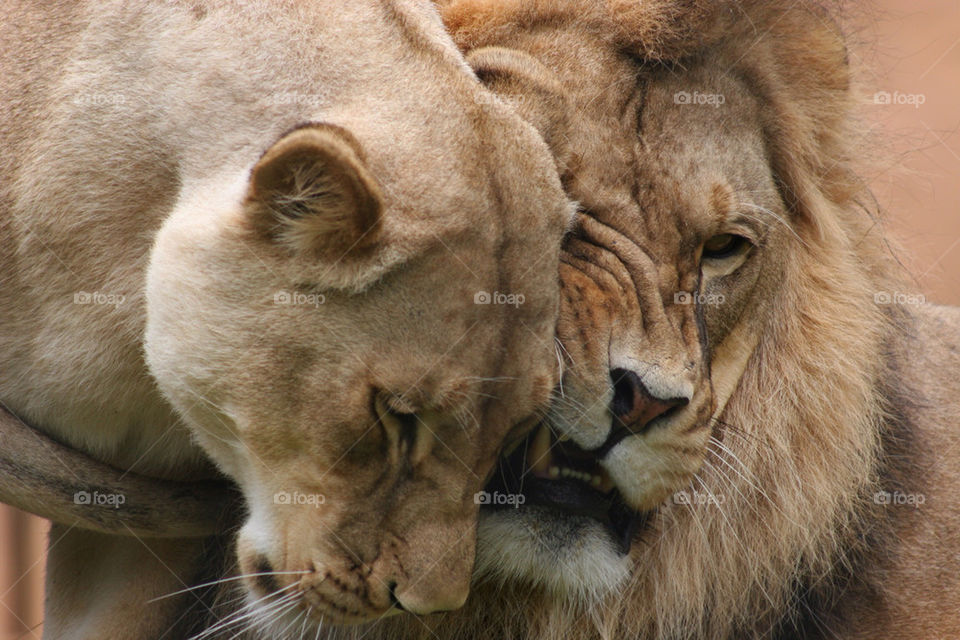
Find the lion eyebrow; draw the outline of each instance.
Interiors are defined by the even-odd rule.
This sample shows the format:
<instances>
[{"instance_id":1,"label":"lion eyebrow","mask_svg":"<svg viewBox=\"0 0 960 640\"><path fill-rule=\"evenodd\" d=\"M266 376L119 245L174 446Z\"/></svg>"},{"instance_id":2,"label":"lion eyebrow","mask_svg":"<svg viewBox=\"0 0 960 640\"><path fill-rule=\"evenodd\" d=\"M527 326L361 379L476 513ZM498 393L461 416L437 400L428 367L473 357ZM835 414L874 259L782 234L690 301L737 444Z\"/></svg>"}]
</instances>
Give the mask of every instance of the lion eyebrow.
<instances>
[{"instance_id":1,"label":"lion eyebrow","mask_svg":"<svg viewBox=\"0 0 960 640\"><path fill-rule=\"evenodd\" d=\"M751 203L741 201L738 206L738 210L743 207L757 211L760 214L765 214L773 218L773 222L778 222L786 228L802 245L807 246L807 244L803 239L787 221L783 217L771 210L765 207ZM771 226L772 222L759 215L751 215L741 210L740 209L739 213L747 224L752 221L762 224L765 228Z\"/></svg>"}]
</instances>

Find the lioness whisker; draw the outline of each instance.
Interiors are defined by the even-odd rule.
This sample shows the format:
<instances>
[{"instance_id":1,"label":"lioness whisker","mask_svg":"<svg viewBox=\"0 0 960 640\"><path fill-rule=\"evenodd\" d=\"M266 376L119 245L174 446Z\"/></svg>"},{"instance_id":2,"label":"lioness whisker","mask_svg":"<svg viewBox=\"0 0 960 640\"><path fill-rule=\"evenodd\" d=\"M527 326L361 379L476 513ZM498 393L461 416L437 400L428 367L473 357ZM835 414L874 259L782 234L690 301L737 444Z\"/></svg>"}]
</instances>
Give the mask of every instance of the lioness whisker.
<instances>
[{"instance_id":1,"label":"lioness whisker","mask_svg":"<svg viewBox=\"0 0 960 640\"><path fill-rule=\"evenodd\" d=\"M299 614L295 618L275 636L278 638L283 639L287 630L299 621L301 617L305 616L306 611L303 611ZM287 613L290 609L289 607L279 611L275 611L272 615L273 619L278 619Z\"/></svg>"},{"instance_id":2,"label":"lioness whisker","mask_svg":"<svg viewBox=\"0 0 960 640\"><path fill-rule=\"evenodd\" d=\"M195 590L245 579L263 576L290 575L301 575L311 572L307 570L302 570L298 571L274 571L245 574L220 579L189 587L157 597L146 602L150 603L172 597Z\"/></svg>"},{"instance_id":3,"label":"lioness whisker","mask_svg":"<svg viewBox=\"0 0 960 640\"><path fill-rule=\"evenodd\" d=\"M293 584L285 588L266 595L241 607L235 614L219 621L199 634L193 636L187 640L203 640L218 632L235 625L244 620L285 605L299 598L300 594L295 592L288 594L276 601L268 604L264 607L258 608L259 603L297 585Z\"/></svg>"},{"instance_id":4,"label":"lioness whisker","mask_svg":"<svg viewBox=\"0 0 960 640\"><path fill-rule=\"evenodd\" d=\"M717 458L722 461L736 473L755 490L761 494L773 508L794 525L801 526L797 522L774 501L761 487L751 481L731 466L726 456L719 456L718 454ZM757 481L761 481L733 452L716 440L711 437L712 443L720 447L747 472L752 474Z\"/></svg>"},{"instance_id":5,"label":"lioness whisker","mask_svg":"<svg viewBox=\"0 0 960 640\"><path fill-rule=\"evenodd\" d=\"M248 632L255 632L257 637L270 637L283 638L287 628L296 622L297 618L279 633L269 633L269 627L274 624L282 617L296 607L298 603L289 601L282 606L273 608L267 612L263 611L257 612L258 615L249 620L237 633L228 640L232 640Z\"/></svg>"}]
</instances>

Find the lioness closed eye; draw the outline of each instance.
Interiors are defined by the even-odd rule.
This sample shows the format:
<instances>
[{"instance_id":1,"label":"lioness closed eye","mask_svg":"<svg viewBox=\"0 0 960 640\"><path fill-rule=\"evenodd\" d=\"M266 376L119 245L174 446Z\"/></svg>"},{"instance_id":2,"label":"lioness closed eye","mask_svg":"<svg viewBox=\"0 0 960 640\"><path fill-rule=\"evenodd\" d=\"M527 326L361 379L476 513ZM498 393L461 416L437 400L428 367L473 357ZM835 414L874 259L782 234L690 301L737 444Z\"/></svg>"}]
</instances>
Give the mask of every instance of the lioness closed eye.
<instances>
[{"instance_id":1,"label":"lioness closed eye","mask_svg":"<svg viewBox=\"0 0 960 640\"><path fill-rule=\"evenodd\" d=\"M241 487L250 512L238 541L238 559L254 610L338 623L368 620L402 608L417 613L454 608L465 600L473 564L477 499L507 436L545 406L558 375L553 340L558 306L557 255L570 212L547 148L531 126L487 96L448 38L430 4L397 0L339 3L67 3L48 16L29 3L7 4L0 34L5 89L0 107L0 400L18 417L92 457L140 474L184 480L210 477L202 452ZM198 542L124 539L57 525L51 535L46 636L54 638L160 638L163 617L177 599L144 603L193 583L201 549ZM76 499L122 510L122 495L108 500L94 490Z\"/></svg>"}]
</instances>

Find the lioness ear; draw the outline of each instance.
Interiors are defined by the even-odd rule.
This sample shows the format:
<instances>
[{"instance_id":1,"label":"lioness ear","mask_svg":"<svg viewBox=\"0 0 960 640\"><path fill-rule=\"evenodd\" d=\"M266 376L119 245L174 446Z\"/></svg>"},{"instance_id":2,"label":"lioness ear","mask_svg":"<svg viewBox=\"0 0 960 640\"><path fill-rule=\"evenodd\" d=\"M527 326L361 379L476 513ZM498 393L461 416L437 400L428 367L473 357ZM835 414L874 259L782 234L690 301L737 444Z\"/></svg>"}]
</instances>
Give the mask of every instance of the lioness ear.
<instances>
[{"instance_id":1,"label":"lioness ear","mask_svg":"<svg viewBox=\"0 0 960 640\"><path fill-rule=\"evenodd\" d=\"M377 241L383 204L380 190L364 163L360 145L349 132L337 126L326 124L311 124L294 130L285 135L268 149L252 169L246 202L248 214L256 231L271 241L281 243L298 253L336 259L349 252L358 252L370 247Z\"/></svg>"}]
</instances>

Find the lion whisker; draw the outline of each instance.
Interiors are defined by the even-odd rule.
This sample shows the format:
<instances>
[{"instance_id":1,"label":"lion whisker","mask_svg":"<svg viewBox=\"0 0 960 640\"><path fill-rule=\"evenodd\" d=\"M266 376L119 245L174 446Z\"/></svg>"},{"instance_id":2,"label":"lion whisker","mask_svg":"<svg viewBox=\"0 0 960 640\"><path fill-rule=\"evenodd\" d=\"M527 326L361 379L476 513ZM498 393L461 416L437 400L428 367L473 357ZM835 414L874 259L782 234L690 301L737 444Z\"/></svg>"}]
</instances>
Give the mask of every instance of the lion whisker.
<instances>
[{"instance_id":1,"label":"lion whisker","mask_svg":"<svg viewBox=\"0 0 960 640\"><path fill-rule=\"evenodd\" d=\"M759 519L761 523L767 526L769 521L765 514L751 501L746 496L732 479L721 469L708 460L705 464L709 471L716 473L721 480L721 484L737 493L744 502L753 512ZM741 474L740 474L722 457L711 451L717 458L723 462L742 479L746 481L764 497L768 503L773 504L773 502L765 492L754 485Z\"/></svg>"}]
</instances>

